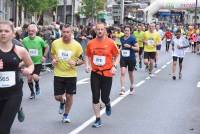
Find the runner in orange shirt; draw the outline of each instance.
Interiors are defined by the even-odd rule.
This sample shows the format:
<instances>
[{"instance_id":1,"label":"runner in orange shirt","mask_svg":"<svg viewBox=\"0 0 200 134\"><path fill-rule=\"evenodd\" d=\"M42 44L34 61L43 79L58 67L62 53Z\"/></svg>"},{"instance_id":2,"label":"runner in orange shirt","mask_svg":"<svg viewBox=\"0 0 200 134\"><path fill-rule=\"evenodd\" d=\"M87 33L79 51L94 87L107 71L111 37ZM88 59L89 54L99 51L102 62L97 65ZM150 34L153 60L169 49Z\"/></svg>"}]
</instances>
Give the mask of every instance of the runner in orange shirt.
<instances>
[{"instance_id":1,"label":"runner in orange shirt","mask_svg":"<svg viewBox=\"0 0 200 134\"><path fill-rule=\"evenodd\" d=\"M102 125L100 117L100 105L99 101L101 96L101 101L105 104L106 108L106 113L109 117L111 114L110 93L112 84L112 77L115 73L116 71L116 67L119 62L120 57L119 52L119 51L113 40L108 38L106 35L106 31L105 27L103 23L99 23L96 27L96 31L97 35L95 39L89 41L86 50L86 72L90 72L91 70L91 86L93 102L93 108L96 116L96 120L92 127L97 128L101 126Z\"/></svg>"}]
</instances>

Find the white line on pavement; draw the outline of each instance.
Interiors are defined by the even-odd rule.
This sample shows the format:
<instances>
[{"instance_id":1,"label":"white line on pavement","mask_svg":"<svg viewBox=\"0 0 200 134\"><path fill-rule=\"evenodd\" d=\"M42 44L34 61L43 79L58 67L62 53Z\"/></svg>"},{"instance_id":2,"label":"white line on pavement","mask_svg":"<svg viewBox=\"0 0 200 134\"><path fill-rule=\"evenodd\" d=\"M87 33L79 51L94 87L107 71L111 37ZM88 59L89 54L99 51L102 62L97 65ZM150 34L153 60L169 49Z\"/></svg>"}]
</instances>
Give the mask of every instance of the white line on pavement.
<instances>
[{"instance_id":1,"label":"white line on pavement","mask_svg":"<svg viewBox=\"0 0 200 134\"><path fill-rule=\"evenodd\" d=\"M77 81L77 85L80 85L90 83L87 81L91 78L83 78L85 79L80 79L82 80Z\"/></svg>"},{"instance_id":2,"label":"white line on pavement","mask_svg":"<svg viewBox=\"0 0 200 134\"><path fill-rule=\"evenodd\" d=\"M200 88L200 80L197 84L197 88Z\"/></svg>"},{"instance_id":3,"label":"white line on pavement","mask_svg":"<svg viewBox=\"0 0 200 134\"><path fill-rule=\"evenodd\" d=\"M136 84L136 87L138 87L145 83L145 80L144 80L140 81L140 82Z\"/></svg>"},{"instance_id":4,"label":"white line on pavement","mask_svg":"<svg viewBox=\"0 0 200 134\"><path fill-rule=\"evenodd\" d=\"M163 65L161 68L163 69L167 67L167 65Z\"/></svg>"},{"instance_id":5,"label":"white line on pavement","mask_svg":"<svg viewBox=\"0 0 200 134\"><path fill-rule=\"evenodd\" d=\"M157 74L162 70L160 69L159 69L154 72L156 74Z\"/></svg>"},{"instance_id":6,"label":"white line on pavement","mask_svg":"<svg viewBox=\"0 0 200 134\"><path fill-rule=\"evenodd\" d=\"M94 122L96 118L97 117L93 116L90 118L78 127L71 131L69 134L77 134L87 127L93 122ZM111 103L111 107L113 107L121 101L128 96L130 91L126 91L125 94L126 95L120 96L113 101ZM143 80L142 80L136 84L136 87L139 87L147 81L144 81L147 80L151 79L151 77L147 76L149 77L147 77ZM161 67L162 69L159 69L155 72L155 74L158 70L158 73L163 69L165 68L166 68L168 64L166 65L165 65ZM105 112L105 108L103 108L100 113L102 116ZM79 81L84 82L90 79L91 78L86 78ZM199 85L200 87L200 83L199 81Z\"/></svg>"}]
</instances>

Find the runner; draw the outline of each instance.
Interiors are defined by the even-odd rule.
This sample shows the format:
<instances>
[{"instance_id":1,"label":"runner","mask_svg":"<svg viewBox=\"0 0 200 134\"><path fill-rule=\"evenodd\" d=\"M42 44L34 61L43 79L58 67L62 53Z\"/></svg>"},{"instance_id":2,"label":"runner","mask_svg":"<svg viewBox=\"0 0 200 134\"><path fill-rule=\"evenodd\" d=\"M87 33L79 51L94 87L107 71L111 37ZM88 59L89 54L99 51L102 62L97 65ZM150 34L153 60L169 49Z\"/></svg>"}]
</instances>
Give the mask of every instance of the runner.
<instances>
[{"instance_id":1,"label":"runner","mask_svg":"<svg viewBox=\"0 0 200 134\"><path fill-rule=\"evenodd\" d=\"M138 28L138 30L134 32L134 35L136 39L139 46L139 68L142 68L142 59L144 48L144 42L143 44L144 36L144 31L142 31L142 26L139 25Z\"/></svg>"},{"instance_id":2,"label":"runner","mask_svg":"<svg viewBox=\"0 0 200 134\"><path fill-rule=\"evenodd\" d=\"M156 26L156 30L158 33L160 37L158 38L160 38L160 42L157 44L156 48L157 52L156 50L155 64L155 68L157 68L158 65L157 64L160 53L161 48L162 46L162 42L161 37L165 36L164 35L164 33L162 29L160 29L160 25L158 23Z\"/></svg>"},{"instance_id":3,"label":"runner","mask_svg":"<svg viewBox=\"0 0 200 134\"><path fill-rule=\"evenodd\" d=\"M23 81L21 76L20 75L21 72L25 75L31 74L34 68L33 64L30 57L28 53L23 47L13 44L12 41L14 33L14 27L12 23L7 21L0 21L0 134L10 134L10 130L16 115L16 114L19 110L21 104L22 98L22 91ZM23 62L26 66L22 69L20 68L20 64Z\"/></svg>"},{"instance_id":4,"label":"runner","mask_svg":"<svg viewBox=\"0 0 200 134\"><path fill-rule=\"evenodd\" d=\"M96 118L96 120L92 127L96 128L101 126L102 125L100 117L100 105L99 101L101 96L101 101L105 104L106 108L106 113L109 117L111 114L110 93L112 84L112 77L115 73L116 71L116 67L119 62L120 54L119 56L119 51L117 47L112 39L110 39L105 35L106 31L105 27L103 23L99 23L98 25L97 23L96 29L97 37L89 42L86 48L86 72L88 72L92 71L91 74L91 86L93 102L93 107Z\"/></svg>"},{"instance_id":5,"label":"runner","mask_svg":"<svg viewBox=\"0 0 200 134\"><path fill-rule=\"evenodd\" d=\"M169 48L173 37L173 35L170 31L168 27L167 29L162 39L162 40L167 39L165 40L166 46L166 52L169 52Z\"/></svg>"},{"instance_id":6,"label":"runner","mask_svg":"<svg viewBox=\"0 0 200 134\"><path fill-rule=\"evenodd\" d=\"M73 34L72 27L69 25L64 25L62 28L62 37L56 40L52 43L51 53L52 59L52 63L54 67L54 95L56 100L60 102L59 113L59 114L63 114L63 122L66 123L70 123L69 113L71 109L73 101L73 95L76 94L76 89L77 75L76 66L83 64L82 55L83 51L81 46L78 42L73 39L72 38L72 32Z\"/></svg>"},{"instance_id":7,"label":"runner","mask_svg":"<svg viewBox=\"0 0 200 134\"><path fill-rule=\"evenodd\" d=\"M179 79L183 78L182 77L182 64L185 54L185 48L189 47L189 43L187 39L186 38L182 36L181 31L179 28L176 32L176 37L173 39L172 44L172 52L173 50L172 54L173 58L172 71L172 79L175 80L176 80L176 68L177 60L179 60Z\"/></svg>"},{"instance_id":8,"label":"runner","mask_svg":"<svg viewBox=\"0 0 200 134\"><path fill-rule=\"evenodd\" d=\"M41 37L37 36L36 37L37 30L37 26L34 24L30 24L28 27L28 37L27 37L23 39L23 43L24 47L28 50L35 67L35 68L32 74L28 76L28 85L30 89L31 93L30 97L28 98L33 99L35 98L35 95L39 95L41 91L40 92L39 82L39 78L40 72L42 68L42 63L44 63L46 59L48 53L49 47ZM33 81L34 79L35 85L35 90L37 91L34 91ZM44 50L44 54L43 52Z\"/></svg>"},{"instance_id":9,"label":"runner","mask_svg":"<svg viewBox=\"0 0 200 134\"><path fill-rule=\"evenodd\" d=\"M148 69L149 73L150 77L151 76L153 68L153 66L156 56L156 47L160 42L160 38L159 34L155 31L155 24L153 23L149 25L149 30L145 32L144 37L144 64L146 65L146 69Z\"/></svg>"},{"instance_id":10,"label":"runner","mask_svg":"<svg viewBox=\"0 0 200 134\"><path fill-rule=\"evenodd\" d=\"M124 28L125 36L121 38L121 45L122 43L120 60L121 74L120 80L121 84L121 88L120 95L124 95L125 93L125 74L127 70L127 66L128 68L128 70L130 82L131 83L130 88L130 93L131 95L134 94L135 90L134 89L134 71L136 63L136 55L135 55L138 50L139 52L139 48L136 40L131 34L131 28L129 26L125 26Z\"/></svg>"}]
</instances>

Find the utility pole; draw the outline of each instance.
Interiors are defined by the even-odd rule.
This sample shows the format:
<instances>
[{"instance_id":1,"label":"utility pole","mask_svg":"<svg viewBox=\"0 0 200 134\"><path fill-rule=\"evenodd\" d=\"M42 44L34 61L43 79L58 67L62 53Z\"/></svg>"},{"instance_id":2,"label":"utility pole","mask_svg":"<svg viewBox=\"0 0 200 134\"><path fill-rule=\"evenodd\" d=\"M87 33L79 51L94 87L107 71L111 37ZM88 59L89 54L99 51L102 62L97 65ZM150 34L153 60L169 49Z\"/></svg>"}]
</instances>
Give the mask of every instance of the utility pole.
<instances>
[{"instance_id":1,"label":"utility pole","mask_svg":"<svg viewBox=\"0 0 200 134\"><path fill-rule=\"evenodd\" d=\"M120 24L124 24L124 0L121 0L121 13L120 20Z\"/></svg>"},{"instance_id":2,"label":"utility pole","mask_svg":"<svg viewBox=\"0 0 200 134\"><path fill-rule=\"evenodd\" d=\"M196 0L195 11L195 19L194 23L196 26L197 22L197 10L198 0Z\"/></svg>"},{"instance_id":3,"label":"utility pole","mask_svg":"<svg viewBox=\"0 0 200 134\"><path fill-rule=\"evenodd\" d=\"M63 17L64 21L64 24L66 24L66 12L67 0L63 0L64 4L63 13L64 13Z\"/></svg>"},{"instance_id":4,"label":"utility pole","mask_svg":"<svg viewBox=\"0 0 200 134\"><path fill-rule=\"evenodd\" d=\"M71 25L74 26L74 20L75 8L75 0L72 0L72 20Z\"/></svg>"}]
</instances>

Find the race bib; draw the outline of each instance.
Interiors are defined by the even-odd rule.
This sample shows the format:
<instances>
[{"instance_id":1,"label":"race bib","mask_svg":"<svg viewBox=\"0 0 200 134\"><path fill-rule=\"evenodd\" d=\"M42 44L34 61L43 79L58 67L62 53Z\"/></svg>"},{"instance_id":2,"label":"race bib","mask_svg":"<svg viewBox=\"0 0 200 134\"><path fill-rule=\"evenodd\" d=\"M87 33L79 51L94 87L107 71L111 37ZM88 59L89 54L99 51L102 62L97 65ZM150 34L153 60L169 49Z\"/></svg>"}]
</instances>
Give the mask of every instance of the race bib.
<instances>
[{"instance_id":1,"label":"race bib","mask_svg":"<svg viewBox=\"0 0 200 134\"><path fill-rule=\"evenodd\" d=\"M125 57L129 57L130 55L130 50L122 50L122 56Z\"/></svg>"},{"instance_id":2,"label":"race bib","mask_svg":"<svg viewBox=\"0 0 200 134\"><path fill-rule=\"evenodd\" d=\"M38 50L36 49L29 49L29 53L31 57L39 56L38 55Z\"/></svg>"},{"instance_id":3,"label":"race bib","mask_svg":"<svg viewBox=\"0 0 200 134\"><path fill-rule=\"evenodd\" d=\"M167 41L171 41L171 39L167 39Z\"/></svg>"},{"instance_id":4,"label":"race bib","mask_svg":"<svg viewBox=\"0 0 200 134\"><path fill-rule=\"evenodd\" d=\"M106 57L105 56L101 56L95 55L93 57L93 63L98 66L101 66L105 65L106 61Z\"/></svg>"},{"instance_id":5,"label":"race bib","mask_svg":"<svg viewBox=\"0 0 200 134\"><path fill-rule=\"evenodd\" d=\"M59 59L62 60L69 60L70 59L72 55L72 51L69 51L59 50L58 55Z\"/></svg>"},{"instance_id":6,"label":"race bib","mask_svg":"<svg viewBox=\"0 0 200 134\"><path fill-rule=\"evenodd\" d=\"M16 80L15 73L14 71L8 71L6 72L0 72L0 88L12 87L13 86L16 84Z\"/></svg>"},{"instance_id":7,"label":"race bib","mask_svg":"<svg viewBox=\"0 0 200 134\"><path fill-rule=\"evenodd\" d=\"M148 45L154 45L155 44L154 40L149 40L147 41Z\"/></svg>"}]
</instances>

